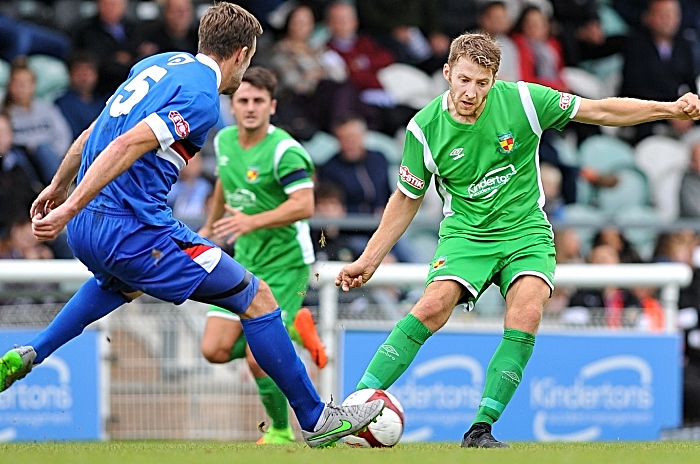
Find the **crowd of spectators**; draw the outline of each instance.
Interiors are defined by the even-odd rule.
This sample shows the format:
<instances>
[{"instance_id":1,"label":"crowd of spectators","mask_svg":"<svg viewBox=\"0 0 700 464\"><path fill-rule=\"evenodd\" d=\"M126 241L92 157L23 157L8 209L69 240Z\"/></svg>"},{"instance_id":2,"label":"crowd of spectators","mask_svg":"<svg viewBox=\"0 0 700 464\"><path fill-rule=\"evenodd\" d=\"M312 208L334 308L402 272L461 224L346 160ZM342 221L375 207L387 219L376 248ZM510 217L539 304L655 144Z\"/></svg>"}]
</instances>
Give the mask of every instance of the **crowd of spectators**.
<instances>
[{"instance_id":1,"label":"crowd of spectators","mask_svg":"<svg viewBox=\"0 0 700 464\"><path fill-rule=\"evenodd\" d=\"M316 215L334 220L358 214L379 218L392 191L397 159L364 143L370 131L392 142L399 153L403 128L419 107L448 88L441 75L451 39L465 30L483 30L498 39L503 53L498 78L510 81L524 80L593 98L620 96L669 101L689 91L696 92L700 66L700 7L692 0L354 0L243 0L238 2L258 16L266 27L253 62L276 71L280 83L275 123L303 142L316 162ZM38 258L71 257L64 240L44 245L31 240L26 214L35 195L50 181L71 141L93 121L134 63L148 55L172 51L197 52L197 19L209 3L199 0L97 0L94 4L77 0L23 2L16 0L0 4L0 194L5 202L0 220L0 258ZM562 134L545 132L540 150L542 183L546 198L545 210L554 223L557 263L590 263L683 262L699 269L698 235L692 231L665 233L635 243L625 237L624 229L609 226L590 238L579 228L566 226L573 218L571 205L587 207L604 220L633 205L670 219L652 203L653 191L631 206L623 192L631 170L643 177L651 190L658 182L634 160L607 166L587 164L578 154L583 143L591 137L608 137L624 143L633 155L650 137L680 141L682 163L665 172L663 163L672 153L656 153L662 180L677 179L670 190L681 218L700 218L700 132L693 121L672 120L622 130L570 124ZM654 288L621 289L612 287L594 291L557 288L544 315L570 325L595 324L612 328L639 327L656 332L664 327L664 316ZM214 177L211 148L206 148L190 162L168 198L175 215L196 229L205 217ZM351 261L362 251L370 230L346 230L334 225L313 231L319 259ZM682 318L690 360L700 368L700 272L681 296ZM35 63L36 56L53 60L65 68L66 79L59 92L46 90L57 77ZM407 239L398 242L388 259L413 262L424 258ZM618 210L604 210L599 199L616 188L624 194ZM338 146L324 156L313 150L321 134ZM426 217L440 216L439 202L425 200ZM220 127L231 122L224 98ZM613 155L600 152L600 160Z\"/></svg>"}]
</instances>

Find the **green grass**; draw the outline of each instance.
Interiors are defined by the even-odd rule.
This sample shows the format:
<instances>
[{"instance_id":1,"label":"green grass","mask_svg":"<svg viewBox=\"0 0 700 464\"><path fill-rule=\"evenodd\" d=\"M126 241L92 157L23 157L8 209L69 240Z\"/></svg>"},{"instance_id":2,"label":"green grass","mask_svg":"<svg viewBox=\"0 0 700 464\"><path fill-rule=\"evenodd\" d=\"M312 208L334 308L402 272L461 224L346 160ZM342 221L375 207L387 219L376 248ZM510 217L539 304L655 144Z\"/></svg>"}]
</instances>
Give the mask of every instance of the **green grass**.
<instances>
[{"instance_id":1,"label":"green grass","mask_svg":"<svg viewBox=\"0 0 700 464\"><path fill-rule=\"evenodd\" d=\"M0 444L0 463L27 464L79 464L83 463L112 464L178 464L183 463L212 464L323 464L453 464L477 463L482 464L548 464L552 463L583 464L628 464L685 463L700 462L700 442L634 442L573 444L569 443L544 444L540 443L515 443L510 450L487 450L461 449L458 443L437 443L401 444L392 449L354 449L341 444L329 449L311 449L299 443L287 446L262 447L249 443L128 441L127 442L87 443L76 442L54 443L22 443Z\"/></svg>"}]
</instances>

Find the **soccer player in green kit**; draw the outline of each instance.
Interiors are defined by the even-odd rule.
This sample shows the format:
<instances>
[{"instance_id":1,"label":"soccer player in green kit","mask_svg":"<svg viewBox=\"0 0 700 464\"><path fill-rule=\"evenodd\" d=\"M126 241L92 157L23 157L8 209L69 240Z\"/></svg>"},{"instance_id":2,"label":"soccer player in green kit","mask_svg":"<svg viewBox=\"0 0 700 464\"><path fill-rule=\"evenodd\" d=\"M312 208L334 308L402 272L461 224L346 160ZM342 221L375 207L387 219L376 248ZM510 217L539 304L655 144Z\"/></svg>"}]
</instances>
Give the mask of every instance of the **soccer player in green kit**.
<instances>
[{"instance_id":1,"label":"soccer player in green kit","mask_svg":"<svg viewBox=\"0 0 700 464\"><path fill-rule=\"evenodd\" d=\"M538 149L542 131L551 127L561 130L569 120L609 126L623 126L669 118L700 119L700 102L697 95L687 93L674 102L657 102L623 98L590 100L531 83L512 83L496 80L501 52L492 38L483 34L464 34L453 40L443 72L450 89L418 112L408 125L397 190L388 203L379 226L360 258L343 268L335 281L345 292L369 280L390 248L404 232L417 212L432 176L443 202L444 218L441 223L437 250L429 271L424 294L408 315L399 322L371 361L357 387L387 389L406 370L425 341L446 323L456 305L462 303L470 306L491 283L498 285L506 302L503 338L488 366L482 399L471 428L463 435L462 446L484 448L509 447L492 436L492 424L498 420L522 379L523 371L532 353L544 305L551 295L555 268L553 233L542 207L545 200L539 174Z\"/></svg>"},{"instance_id":2,"label":"soccer player in green kit","mask_svg":"<svg viewBox=\"0 0 700 464\"><path fill-rule=\"evenodd\" d=\"M269 124L276 107L275 95L277 80L270 70L252 66L244 74L240 88L232 96L232 110L238 124L221 130L215 140L219 178L215 187L213 208L199 234L206 237L226 238L229 245L234 242L235 259L269 285L283 312L283 320L292 339L305 346L318 367L323 368L327 361L325 349L317 333L309 310L301 307L307 289L314 253L307 220L314 212L313 182L310 177L314 168L308 153L286 132ZM260 396L272 423L258 444L282 444L294 441L294 434L289 424L287 399L271 378L259 367L246 343L237 315L213 305L208 314L201 350L206 359L216 364L245 357L256 381Z\"/></svg>"}]
</instances>

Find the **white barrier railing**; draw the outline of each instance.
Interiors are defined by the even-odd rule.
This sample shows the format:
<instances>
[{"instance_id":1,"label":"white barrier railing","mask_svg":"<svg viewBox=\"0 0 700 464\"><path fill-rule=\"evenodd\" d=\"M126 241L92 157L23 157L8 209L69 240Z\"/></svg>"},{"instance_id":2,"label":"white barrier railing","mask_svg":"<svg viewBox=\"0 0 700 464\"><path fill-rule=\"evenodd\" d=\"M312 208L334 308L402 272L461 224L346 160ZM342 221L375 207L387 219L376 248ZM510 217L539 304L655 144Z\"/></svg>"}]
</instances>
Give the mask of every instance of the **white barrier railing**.
<instances>
[{"instance_id":1,"label":"white barrier railing","mask_svg":"<svg viewBox=\"0 0 700 464\"><path fill-rule=\"evenodd\" d=\"M599 288L608 286L631 287L641 286L661 288L660 298L665 311L666 332L676 331L676 315L680 287L690 284L693 272L689 266L677 263L661 263L657 264L592 265L559 265L556 270L555 285L583 288ZM316 277L311 279L312 285L319 287L319 332L330 355L327 367L321 371L319 389L324 399L337 392L336 383L338 378L336 336L339 329L337 322L338 312L338 289L333 282L344 263L325 262L315 264L314 271ZM0 282L15 282L20 283L41 282L82 283L92 275L78 260L0 260ZM424 264L382 264L366 286L399 285L422 285L427 277L428 266Z\"/></svg>"}]
</instances>

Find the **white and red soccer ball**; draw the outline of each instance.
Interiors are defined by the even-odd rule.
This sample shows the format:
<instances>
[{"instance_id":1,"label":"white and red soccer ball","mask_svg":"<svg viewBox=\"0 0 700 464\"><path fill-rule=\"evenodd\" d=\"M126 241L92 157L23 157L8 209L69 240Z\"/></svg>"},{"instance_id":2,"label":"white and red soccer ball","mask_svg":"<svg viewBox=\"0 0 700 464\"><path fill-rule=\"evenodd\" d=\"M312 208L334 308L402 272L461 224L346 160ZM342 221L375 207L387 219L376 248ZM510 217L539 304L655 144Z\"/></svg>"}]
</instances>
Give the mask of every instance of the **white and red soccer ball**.
<instances>
[{"instance_id":1,"label":"white and red soccer ball","mask_svg":"<svg viewBox=\"0 0 700 464\"><path fill-rule=\"evenodd\" d=\"M388 392L383 390L367 388L355 392L348 396L342 404L347 405L362 404L372 400L381 399L385 401L385 406L380 416L378 416L376 422L371 422L366 429L358 433L344 437L345 444L355 447L375 448L382 447L392 447L398 443L402 435L404 428L404 412L402 407L398 400L393 395Z\"/></svg>"}]
</instances>

